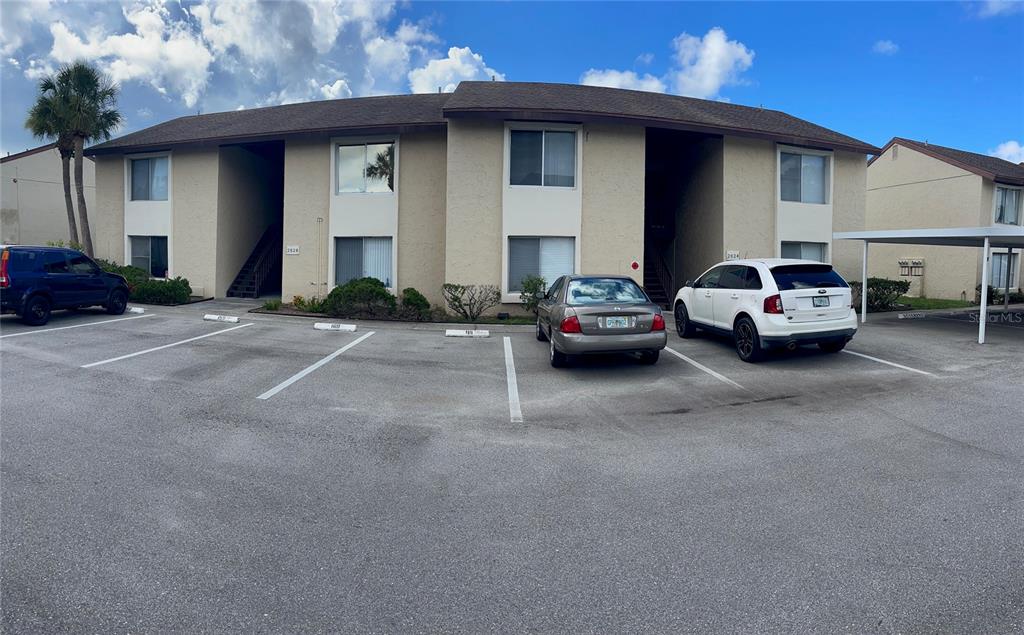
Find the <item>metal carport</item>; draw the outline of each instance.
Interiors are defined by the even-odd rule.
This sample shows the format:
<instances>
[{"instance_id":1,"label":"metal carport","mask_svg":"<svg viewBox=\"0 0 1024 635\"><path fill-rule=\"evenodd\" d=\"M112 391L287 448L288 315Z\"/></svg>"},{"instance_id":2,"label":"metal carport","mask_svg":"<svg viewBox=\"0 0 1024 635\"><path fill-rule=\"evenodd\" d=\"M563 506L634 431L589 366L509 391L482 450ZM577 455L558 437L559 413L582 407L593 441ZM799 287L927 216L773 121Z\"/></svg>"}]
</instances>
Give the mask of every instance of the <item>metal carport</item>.
<instances>
[{"instance_id":1,"label":"metal carport","mask_svg":"<svg viewBox=\"0 0 1024 635\"><path fill-rule=\"evenodd\" d=\"M985 227L881 230L846 232L835 232L832 237L836 240L858 240L863 242L861 310L861 323L866 322L867 307L868 249L869 243L970 247L979 247L983 249L983 260L981 288L981 300L978 341L984 344L988 311L988 292L990 252L992 248L1006 248L1011 255L1015 249L1024 249L1024 227L1005 225ZM1010 275L1006 275L1007 285L1004 297L1008 300ZM1008 271L1013 257L1007 257Z\"/></svg>"}]
</instances>

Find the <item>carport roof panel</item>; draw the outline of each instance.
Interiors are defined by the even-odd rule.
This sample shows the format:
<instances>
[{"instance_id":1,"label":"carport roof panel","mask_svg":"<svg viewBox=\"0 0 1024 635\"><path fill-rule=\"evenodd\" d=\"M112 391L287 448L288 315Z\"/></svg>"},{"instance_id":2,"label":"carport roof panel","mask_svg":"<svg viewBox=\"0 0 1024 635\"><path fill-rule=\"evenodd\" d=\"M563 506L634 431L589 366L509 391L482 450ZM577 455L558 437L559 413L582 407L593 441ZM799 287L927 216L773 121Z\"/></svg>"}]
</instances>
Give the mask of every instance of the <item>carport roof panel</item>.
<instances>
[{"instance_id":1,"label":"carport roof panel","mask_svg":"<svg viewBox=\"0 0 1024 635\"><path fill-rule=\"evenodd\" d=\"M837 240L859 240L875 243L971 247L983 248L985 237L989 238L991 248L1024 248L1024 227L1010 226L991 226L985 227L913 229L891 230L877 230L850 232L834 232L833 237Z\"/></svg>"}]
</instances>

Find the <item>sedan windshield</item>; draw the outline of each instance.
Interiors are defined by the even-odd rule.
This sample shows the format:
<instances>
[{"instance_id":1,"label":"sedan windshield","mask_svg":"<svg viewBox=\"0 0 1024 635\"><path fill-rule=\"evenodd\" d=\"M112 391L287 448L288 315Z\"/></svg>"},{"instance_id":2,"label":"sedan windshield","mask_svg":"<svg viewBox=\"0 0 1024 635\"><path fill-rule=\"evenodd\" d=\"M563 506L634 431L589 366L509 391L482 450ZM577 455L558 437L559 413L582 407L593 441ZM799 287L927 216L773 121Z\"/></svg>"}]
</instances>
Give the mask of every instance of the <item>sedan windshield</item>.
<instances>
[{"instance_id":1,"label":"sedan windshield","mask_svg":"<svg viewBox=\"0 0 1024 635\"><path fill-rule=\"evenodd\" d=\"M570 280L567 292L567 303L571 305L588 305L610 303L648 303L649 300L643 290L631 279L611 278L587 278Z\"/></svg>"},{"instance_id":2,"label":"sedan windshield","mask_svg":"<svg viewBox=\"0 0 1024 635\"><path fill-rule=\"evenodd\" d=\"M848 287L846 281L827 264L802 264L780 266L770 269L780 291L810 288L835 287Z\"/></svg>"}]
</instances>

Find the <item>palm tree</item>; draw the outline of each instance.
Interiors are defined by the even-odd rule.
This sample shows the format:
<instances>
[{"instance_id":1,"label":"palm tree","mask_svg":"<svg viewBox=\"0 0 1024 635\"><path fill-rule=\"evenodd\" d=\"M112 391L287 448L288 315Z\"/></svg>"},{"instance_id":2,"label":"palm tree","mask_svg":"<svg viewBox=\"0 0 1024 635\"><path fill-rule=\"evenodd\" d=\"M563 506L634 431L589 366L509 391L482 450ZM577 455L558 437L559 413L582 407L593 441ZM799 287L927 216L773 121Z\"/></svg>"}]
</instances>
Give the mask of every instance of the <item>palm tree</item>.
<instances>
[{"instance_id":1,"label":"palm tree","mask_svg":"<svg viewBox=\"0 0 1024 635\"><path fill-rule=\"evenodd\" d=\"M367 165L365 169L365 177L374 179L386 180L391 191L394 191L394 146L392 143L388 148L377 153L374 162Z\"/></svg>"},{"instance_id":2,"label":"palm tree","mask_svg":"<svg viewBox=\"0 0 1024 635\"><path fill-rule=\"evenodd\" d=\"M42 139L54 139L61 158L63 187L69 227L70 244L79 244L79 237L73 204L70 181L70 161L74 148L74 140L68 130L67 120L68 116L66 105L57 92L56 84L50 76L41 80L36 101L30 109L25 125L35 137Z\"/></svg>"},{"instance_id":3,"label":"palm tree","mask_svg":"<svg viewBox=\"0 0 1024 635\"><path fill-rule=\"evenodd\" d=\"M70 139L73 149L75 182L84 249L90 257L94 253L84 192L83 173L84 147L86 142L97 139L108 139L124 119L116 109L117 86L99 70L85 62L77 61L61 67L55 75L44 78L40 83L40 97L30 114L27 126L35 131L32 125L35 121L36 108L46 99L51 103L50 109L40 108L39 115L41 125L45 120L49 136L58 138L58 143ZM68 180L65 173L65 191L68 192Z\"/></svg>"}]
</instances>

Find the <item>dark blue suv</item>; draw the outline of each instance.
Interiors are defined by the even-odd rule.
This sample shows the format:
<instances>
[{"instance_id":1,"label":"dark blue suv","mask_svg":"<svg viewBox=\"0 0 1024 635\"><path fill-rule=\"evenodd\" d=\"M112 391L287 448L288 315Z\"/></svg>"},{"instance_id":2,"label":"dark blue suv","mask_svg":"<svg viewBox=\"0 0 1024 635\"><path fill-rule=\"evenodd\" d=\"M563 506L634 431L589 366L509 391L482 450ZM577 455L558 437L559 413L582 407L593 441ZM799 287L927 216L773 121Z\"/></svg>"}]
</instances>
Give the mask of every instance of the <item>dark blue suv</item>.
<instances>
[{"instance_id":1,"label":"dark blue suv","mask_svg":"<svg viewBox=\"0 0 1024 635\"><path fill-rule=\"evenodd\" d=\"M102 306L111 314L119 315L125 312L129 296L129 288L125 278L119 275L102 271L94 261L79 251L59 247L8 246L0 245L0 312L18 314L26 324L41 325L49 321L52 309L72 309L91 306Z\"/></svg>"}]
</instances>

